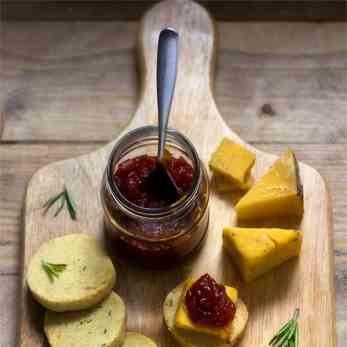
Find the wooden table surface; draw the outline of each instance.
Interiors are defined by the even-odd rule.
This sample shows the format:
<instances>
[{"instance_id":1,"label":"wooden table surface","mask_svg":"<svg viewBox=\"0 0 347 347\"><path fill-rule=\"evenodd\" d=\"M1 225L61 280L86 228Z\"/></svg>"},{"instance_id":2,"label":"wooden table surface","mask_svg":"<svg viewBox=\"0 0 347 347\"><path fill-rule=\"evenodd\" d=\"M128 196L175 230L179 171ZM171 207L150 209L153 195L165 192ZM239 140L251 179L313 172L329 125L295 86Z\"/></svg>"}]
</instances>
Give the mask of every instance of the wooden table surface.
<instances>
[{"instance_id":1,"label":"wooden table surface","mask_svg":"<svg viewBox=\"0 0 347 347\"><path fill-rule=\"evenodd\" d=\"M26 184L35 170L50 162L90 152L117 136L129 121L135 110L139 91L139 84L136 68L135 49L138 24L134 22L7 22L1 26L0 103L0 347L14 347L17 328L18 280L20 273L20 251L23 231L21 217ZM243 138L263 150L278 154L289 145L295 150L299 159L318 169L328 182L333 196L337 302L337 325L338 343L340 347L347 345L347 174L347 134L346 23L232 23L220 22L220 47L215 90L218 107L229 126Z\"/></svg>"}]
</instances>

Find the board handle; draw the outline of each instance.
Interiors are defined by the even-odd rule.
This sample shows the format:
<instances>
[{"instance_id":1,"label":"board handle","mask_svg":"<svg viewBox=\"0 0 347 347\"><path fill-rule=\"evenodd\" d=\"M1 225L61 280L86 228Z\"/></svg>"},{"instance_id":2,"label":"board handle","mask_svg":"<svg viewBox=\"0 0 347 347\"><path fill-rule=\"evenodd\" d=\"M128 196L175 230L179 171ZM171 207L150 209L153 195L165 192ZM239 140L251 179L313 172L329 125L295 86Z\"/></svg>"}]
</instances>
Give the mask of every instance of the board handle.
<instances>
[{"instance_id":1,"label":"board handle","mask_svg":"<svg viewBox=\"0 0 347 347\"><path fill-rule=\"evenodd\" d=\"M207 120L212 114L211 109L215 108L211 88L214 77L215 35L215 30L213 21L205 9L195 2L188 0L166 0L156 5L146 13L141 22L139 37L139 49L141 84L141 91L140 102L132 126L157 123L156 76L156 69L158 37L161 30L166 27L171 27L179 33L180 40L179 44L178 71L175 92L171 111L169 127L173 127L184 132L189 121L189 128L194 128L194 122L199 129L199 122Z\"/></svg>"}]
</instances>

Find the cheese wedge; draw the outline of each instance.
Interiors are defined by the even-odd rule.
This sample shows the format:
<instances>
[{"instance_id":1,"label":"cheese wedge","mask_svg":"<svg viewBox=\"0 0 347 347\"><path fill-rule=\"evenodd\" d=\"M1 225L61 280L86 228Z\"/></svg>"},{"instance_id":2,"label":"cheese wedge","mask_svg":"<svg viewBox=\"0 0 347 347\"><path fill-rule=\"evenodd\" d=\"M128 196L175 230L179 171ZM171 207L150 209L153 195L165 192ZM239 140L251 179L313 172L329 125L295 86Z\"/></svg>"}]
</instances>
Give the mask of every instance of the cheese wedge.
<instances>
[{"instance_id":1,"label":"cheese wedge","mask_svg":"<svg viewBox=\"0 0 347 347\"><path fill-rule=\"evenodd\" d=\"M302 233L299 231L283 229L269 228L242 228L232 227L223 229L223 244L229 254L230 254L242 277L246 282L250 282L279 265L290 259L299 255L302 242Z\"/></svg>"},{"instance_id":2,"label":"cheese wedge","mask_svg":"<svg viewBox=\"0 0 347 347\"><path fill-rule=\"evenodd\" d=\"M209 165L212 171L217 174L222 175L229 179L235 186L241 189L246 185L251 169L254 164L255 160L255 154L246 149L238 144L228 139L224 138L220 144L217 149L212 155Z\"/></svg>"},{"instance_id":3,"label":"cheese wedge","mask_svg":"<svg viewBox=\"0 0 347 347\"><path fill-rule=\"evenodd\" d=\"M252 187L253 183L253 179L251 175L249 174L246 179L245 183L240 184L239 186L235 185L235 183L226 177L222 175L218 174L214 174L213 179L213 186L217 192L224 193L233 192L243 190L248 190Z\"/></svg>"},{"instance_id":4,"label":"cheese wedge","mask_svg":"<svg viewBox=\"0 0 347 347\"><path fill-rule=\"evenodd\" d=\"M164 302L163 308L164 320L168 329L174 338L181 346L186 347L225 347L226 345L230 347L235 345L241 337L246 327L248 320L248 311L246 306L242 300L238 297L236 304L236 312L231 324L230 334L227 341L226 341L215 336L191 330L178 328L176 325L176 317L181 301L181 299L186 287L186 281L172 290L167 296Z\"/></svg>"},{"instance_id":5,"label":"cheese wedge","mask_svg":"<svg viewBox=\"0 0 347 347\"><path fill-rule=\"evenodd\" d=\"M231 333L231 324L224 327L218 328L211 328L205 325L195 323L190 319L185 302L185 298L186 294L190 287L194 284L195 280L191 279L186 281L185 289L184 289L176 315L175 320L175 324L177 328L179 328L193 331L194 332L216 336L224 340L228 340ZM234 304L236 304L238 297L238 293L236 289L225 285L226 293L227 295Z\"/></svg>"},{"instance_id":6,"label":"cheese wedge","mask_svg":"<svg viewBox=\"0 0 347 347\"><path fill-rule=\"evenodd\" d=\"M303 193L299 174L298 165L294 154L290 149L280 157L268 171L241 199L234 208L239 219L253 219L268 217L299 216L303 215Z\"/></svg>"}]
</instances>

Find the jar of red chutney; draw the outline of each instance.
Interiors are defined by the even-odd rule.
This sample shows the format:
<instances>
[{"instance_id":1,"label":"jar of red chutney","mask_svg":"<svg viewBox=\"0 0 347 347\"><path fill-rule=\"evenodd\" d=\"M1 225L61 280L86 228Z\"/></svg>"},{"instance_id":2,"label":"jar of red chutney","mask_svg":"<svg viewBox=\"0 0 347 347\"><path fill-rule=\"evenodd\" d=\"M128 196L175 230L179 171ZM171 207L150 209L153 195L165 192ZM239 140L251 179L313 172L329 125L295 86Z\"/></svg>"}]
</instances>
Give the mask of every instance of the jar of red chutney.
<instances>
[{"instance_id":1,"label":"jar of red chutney","mask_svg":"<svg viewBox=\"0 0 347 347\"><path fill-rule=\"evenodd\" d=\"M155 164L158 140L158 128L153 126L146 126L131 131L125 135L115 144L108 161L104 174L101 191L101 196L104 212L105 227L109 237L113 240L117 252L145 266L171 266L181 261L200 248L203 244L209 224L209 186L207 172L194 147L186 137L177 131L169 129L167 133L166 148L172 156L166 166L177 186L183 189L184 193L178 200L167 204L151 196L151 192L144 191L144 181Z\"/></svg>"}]
</instances>

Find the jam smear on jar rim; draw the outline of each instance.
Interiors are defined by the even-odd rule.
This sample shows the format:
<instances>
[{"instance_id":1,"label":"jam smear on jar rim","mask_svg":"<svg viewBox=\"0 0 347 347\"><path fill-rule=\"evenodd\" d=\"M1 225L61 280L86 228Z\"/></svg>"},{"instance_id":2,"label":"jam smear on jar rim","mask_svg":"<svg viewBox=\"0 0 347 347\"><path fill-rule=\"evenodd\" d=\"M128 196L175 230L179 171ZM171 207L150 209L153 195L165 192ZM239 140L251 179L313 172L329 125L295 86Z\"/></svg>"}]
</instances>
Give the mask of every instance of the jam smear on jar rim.
<instances>
[{"instance_id":1,"label":"jam smear on jar rim","mask_svg":"<svg viewBox=\"0 0 347 347\"><path fill-rule=\"evenodd\" d=\"M188 290L185 297L185 302L190 318L194 323L208 325L214 327L224 327L231 321L234 319L236 308L235 304L231 301L226 292L225 286L219 284L211 277L207 273L198 279Z\"/></svg>"},{"instance_id":2,"label":"jam smear on jar rim","mask_svg":"<svg viewBox=\"0 0 347 347\"><path fill-rule=\"evenodd\" d=\"M152 190L151 191L146 183L149 175L156 165L156 157L148 155L141 155L136 157L128 159L120 163L115 169L113 173L113 178L114 182L118 187L123 196L128 200L138 206L148 208L161 208L169 205L169 201L166 201ZM166 168L175 182L176 186L184 193L189 191L193 184L194 170L192 166L182 157L177 158L170 156L165 164Z\"/></svg>"}]
</instances>

